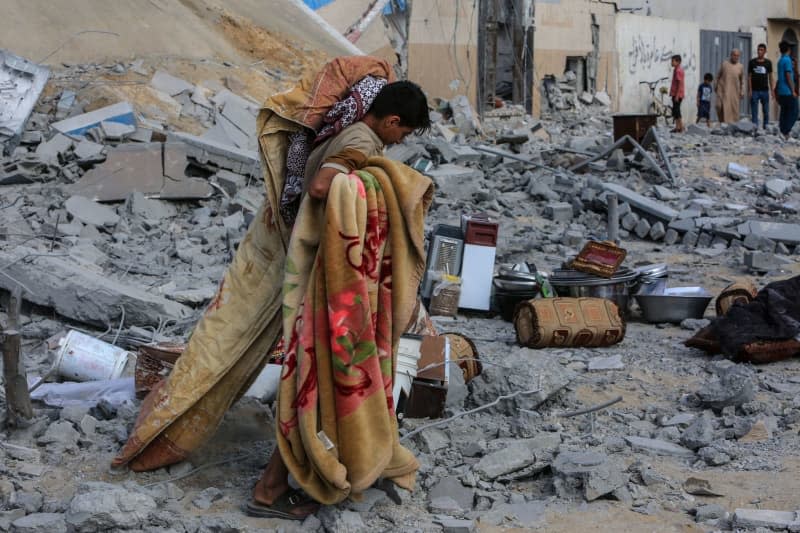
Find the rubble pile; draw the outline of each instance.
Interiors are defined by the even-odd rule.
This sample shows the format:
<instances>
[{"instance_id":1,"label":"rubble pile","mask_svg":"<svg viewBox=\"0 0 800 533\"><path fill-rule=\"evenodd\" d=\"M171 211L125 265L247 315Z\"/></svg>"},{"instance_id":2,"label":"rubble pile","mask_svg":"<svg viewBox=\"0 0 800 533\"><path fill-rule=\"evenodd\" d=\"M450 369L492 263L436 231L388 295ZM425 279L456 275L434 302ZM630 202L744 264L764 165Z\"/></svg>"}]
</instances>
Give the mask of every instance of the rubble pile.
<instances>
[{"instance_id":1,"label":"rubble pile","mask_svg":"<svg viewBox=\"0 0 800 533\"><path fill-rule=\"evenodd\" d=\"M623 530L637 520L663 520L715 530L798 527L798 512L748 508L763 501L794 503L797 431L800 426L800 374L795 360L756 369L685 348L681 342L709 320L686 320L680 325L642 324L634 307L623 343L611 348L555 348L535 351L517 346L513 326L490 313L433 318L438 329L469 335L480 352L484 372L467 383L453 371L443 420L401 419L401 441L415 452L421 464L416 492L367 489L363 499L325 508L302 523L246 518L241 511L274 443L270 405L246 396L233 407L213 441L181 464L150 473L107 472L108 464L129 435L140 401L111 390L73 396L44 384L34 393L36 417L27 428L4 429L0 437L0 531L344 531L411 530L460 532L495 526L551 530L563 516L586 516L568 526L570 531L608 518L607 530ZM39 98L15 147L3 157L0 178L0 286L8 292L21 287L26 304L19 322L30 384L51 373L57 338L67 329L81 329L128 350L153 341L183 341L209 301L263 197L254 127L258 101L223 84L189 81L163 69L148 69L137 62L103 69L142 70L154 103L84 100L81 92L57 85ZM671 135L660 128L652 144L615 147L607 97L570 92L568 79L547 89L558 115L537 121L511 105L488 112L481 121L463 98L441 103L431 133L389 148L386 154L431 176L437 189L427 224L457 223L461 214L483 212L500 223L497 263L535 262L542 271L556 269L588 240L606 240L609 194L618 197L619 238L633 264L669 262L670 281L701 283L716 289L752 271L771 279L794 269L800 249L798 166L800 144L738 124L712 130L692 126L688 135ZM460 416L502 397L509 398L473 414ZM753 486L776 487L767 494L749 492ZM99 67L71 65L69 75Z\"/></svg>"}]
</instances>

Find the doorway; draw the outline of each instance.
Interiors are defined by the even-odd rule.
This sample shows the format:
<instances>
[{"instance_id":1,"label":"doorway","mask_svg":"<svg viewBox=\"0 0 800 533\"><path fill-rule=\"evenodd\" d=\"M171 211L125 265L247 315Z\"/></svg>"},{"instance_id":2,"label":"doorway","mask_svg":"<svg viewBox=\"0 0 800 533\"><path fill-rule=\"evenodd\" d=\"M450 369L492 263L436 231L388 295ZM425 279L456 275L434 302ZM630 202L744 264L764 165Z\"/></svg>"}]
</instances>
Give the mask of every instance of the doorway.
<instances>
[{"instance_id":1,"label":"doorway","mask_svg":"<svg viewBox=\"0 0 800 533\"><path fill-rule=\"evenodd\" d=\"M752 56L752 37L750 33L701 30L700 50L701 54L700 68L701 66L700 79L706 73L711 73L715 78L723 61L729 58L731 49L738 48L741 52L740 62L744 65L745 75L748 63ZM743 98L740 104L740 117L749 117L749 98ZM711 119L717 121L716 105L711 105Z\"/></svg>"}]
</instances>

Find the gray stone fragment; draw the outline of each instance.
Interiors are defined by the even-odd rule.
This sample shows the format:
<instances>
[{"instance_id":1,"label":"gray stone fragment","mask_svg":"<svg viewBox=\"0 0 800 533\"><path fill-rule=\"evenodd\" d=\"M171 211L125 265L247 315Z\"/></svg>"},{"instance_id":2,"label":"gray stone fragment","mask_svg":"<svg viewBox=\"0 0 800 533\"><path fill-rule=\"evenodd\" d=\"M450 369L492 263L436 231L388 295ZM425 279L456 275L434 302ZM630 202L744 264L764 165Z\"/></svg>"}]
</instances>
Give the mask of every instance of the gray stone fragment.
<instances>
[{"instance_id":1,"label":"gray stone fragment","mask_svg":"<svg viewBox=\"0 0 800 533\"><path fill-rule=\"evenodd\" d=\"M757 386L754 371L742 365L733 365L718 371L719 379L705 384L695 393L703 406L715 409L721 409L727 406L738 406L753 400Z\"/></svg>"},{"instance_id":2,"label":"gray stone fragment","mask_svg":"<svg viewBox=\"0 0 800 533\"><path fill-rule=\"evenodd\" d=\"M792 182L783 179L775 178L765 182L764 187L766 194L775 198L778 198L784 195L791 190L792 186Z\"/></svg>"},{"instance_id":3,"label":"gray stone fragment","mask_svg":"<svg viewBox=\"0 0 800 533\"><path fill-rule=\"evenodd\" d=\"M664 201L669 201L677 199L679 197L673 191L663 186L659 185L654 185L654 191L658 199Z\"/></svg>"},{"instance_id":4,"label":"gray stone fragment","mask_svg":"<svg viewBox=\"0 0 800 533\"><path fill-rule=\"evenodd\" d=\"M323 506L317 514L317 517L321 522L326 531L332 531L344 533L360 533L372 530L367 528L362 519L360 514L349 510L340 511L334 506Z\"/></svg>"},{"instance_id":5,"label":"gray stone fragment","mask_svg":"<svg viewBox=\"0 0 800 533\"><path fill-rule=\"evenodd\" d=\"M664 237L664 243L668 245L673 245L679 241L680 237L679 233L675 229L670 228L665 231Z\"/></svg>"},{"instance_id":6,"label":"gray stone fragment","mask_svg":"<svg viewBox=\"0 0 800 533\"><path fill-rule=\"evenodd\" d=\"M358 501L350 499L347 500L346 504L349 509L361 513L369 513L377 505L382 502L389 501L386 492L375 488L370 488L361 493L362 498Z\"/></svg>"},{"instance_id":7,"label":"gray stone fragment","mask_svg":"<svg viewBox=\"0 0 800 533\"><path fill-rule=\"evenodd\" d=\"M429 503L428 508L431 513L460 517L465 513L465 509L462 508L457 501L448 496L439 496L439 497L431 499Z\"/></svg>"},{"instance_id":8,"label":"gray stone fragment","mask_svg":"<svg viewBox=\"0 0 800 533\"><path fill-rule=\"evenodd\" d=\"M738 508L734 511L733 518L733 526L741 528L757 528L762 527L780 530L788 530L794 532L800 531L800 512L796 511L782 511L759 509L748 509Z\"/></svg>"},{"instance_id":9,"label":"gray stone fragment","mask_svg":"<svg viewBox=\"0 0 800 533\"><path fill-rule=\"evenodd\" d=\"M686 133L694 135L705 136L711 135L709 129L705 127L698 124L689 124L686 128Z\"/></svg>"},{"instance_id":10,"label":"gray stone fragment","mask_svg":"<svg viewBox=\"0 0 800 533\"><path fill-rule=\"evenodd\" d=\"M650 227L649 238L655 241L659 241L665 237L666 232L664 226L662 222L658 221Z\"/></svg>"},{"instance_id":11,"label":"gray stone fragment","mask_svg":"<svg viewBox=\"0 0 800 533\"><path fill-rule=\"evenodd\" d=\"M66 421L59 421L50 425L42 436L37 439L37 443L42 445L53 444L64 446L66 448L75 448L80 435L70 422Z\"/></svg>"},{"instance_id":12,"label":"gray stone fragment","mask_svg":"<svg viewBox=\"0 0 800 533\"><path fill-rule=\"evenodd\" d=\"M713 238L711 234L702 231L698 237L696 245L699 248L706 248L710 247Z\"/></svg>"},{"instance_id":13,"label":"gray stone fragment","mask_svg":"<svg viewBox=\"0 0 800 533\"><path fill-rule=\"evenodd\" d=\"M449 438L443 430L436 428L428 428L418 434L417 438L420 444L421 449L426 453L433 453L441 449L449 447L451 443Z\"/></svg>"},{"instance_id":14,"label":"gray stone fragment","mask_svg":"<svg viewBox=\"0 0 800 533\"><path fill-rule=\"evenodd\" d=\"M622 472L622 468L611 460L604 454L598 452L588 451L586 452L562 452L555 459L551 467L553 471L558 477L555 488L561 497L569 497L571 492L579 486L586 500L591 501L610 493L626 484L628 479Z\"/></svg>"},{"instance_id":15,"label":"gray stone fragment","mask_svg":"<svg viewBox=\"0 0 800 533\"><path fill-rule=\"evenodd\" d=\"M78 492L71 500L66 516L67 523L78 531L102 531L140 528L145 522L156 509L156 502L148 495L125 489L117 485L99 482L88 482L79 485Z\"/></svg>"},{"instance_id":16,"label":"gray stone fragment","mask_svg":"<svg viewBox=\"0 0 800 533\"><path fill-rule=\"evenodd\" d=\"M622 149L615 149L608 158L606 162L606 169L622 172L626 170L627 166L624 153Z\"/></svg>"},{"instance_id":17,"label":"gray stone fragment","mask_svg":"<svg viewBox=\"0 0 800 533\"><path fill-rule=\"evenodd\" d=\"M215 502L223 498L224 494L221 490L215 487L208 487L195 496L192 501L193 505L199 509L206 510L210 508L213 504Z\"/></svg>"},{"instance_id":18,"label":"gray stone fragment","mask_svg":"<svg viewBox=\"0 0 800 533\"><path fill-rule=\"evenodd\" d=\"M681 243L689 247L693 247L697 244L699 236L698 232L694 230L690 230L692 231L687 231L684 235Z\"/></svg>"},{"instance_id":19,"label":"gray stone fragment","mask_svg":"<svg viewBox=\"0 0 800 533\"><path fill-rule=\"evenodd\" d=\"M41 160L57 164L59 161L59 156L63 158L66 152L74 146L74 141L69 137L58 132L56 135L46 142L39 144L35 152L36 154Z\"/></svg>"},{"instance_id":20,"label":"gray stone fragment","mask_svg":"<svg viewBox=\"0 0 800 533\"><path fill-rule=\"evenodd\" d=\"M104 145L87 140L82 140L75 146L74 153L78 160L84 162L89 163L102 162L106 157L103 153Z\"/></svg>"},{"instance_id":21,"label":"gray stone fragment","mask_svg":"<svg viewBox=\"0 0 800 533\"><path fill-rule=\"evenodd\" d=\"M693 230L697 227L695 221L694 217L684 217L686 218L681 218L671 221L668 225L668 227L675 230L680 232L684 232Z\"/></svg>"},{"instance_id":22,"label":"gray stone fragment","mask_svg":"<svg viewBox=\"0 0 800 533\"><path fill-rule=\"evenodd\" d=\"M761 221L751 220L738 225L737 230L740 234L745 236L752 233L778 242L783 242L787 244L800 244L800 224L779 222Z\"/></svg>"},{"instance_id":23,"label":"gray stone fragment","mask_svg":"<svg viewBox=\"0 0 800 533\"><path fill-rule=\"evenodd\" d=\"M541 458L550 459L554 450L561 444L560 434L556 434L544 435L529 439L521 439L510 443L505 448L486 455L474 466L475 472L484 479L491 480L523 469L537 462Z\"/></svg>"},{"instance_id":24,"label":"gray stone fragment","mask_svg":"<svg viewBox=\"0 0 800 533\"><path fill-rule=\"evenodd\" d=\"M704 505L698 506L695 512L695 520L698 522L713 520L724 518L727 514L727 510L719 504L708 504Z\"/></svg>"},{"instance_id":25,"label":"gray stone fragment","mask_svg":"<svg viewBox=\"0 0 800 533\"><path fill-rule=\"evenodd\" d=\"M634 229L634 231L638 237L643 239L650 233L651 227L650 223L645 219L641 218L638 222Z\"/></svg>"},{"instance_id":26,"label":"gray stone fragment","mask_svg":"<svg viewBox=\"0 0 800 533\"><path fill-rule=\"evenodd\" d=\"M694 457L694 452L686 448L661 440L633 436L629 436L624 438L634 450L651 453L658 455L685 457Z\"/></svg>"},{"instance_id":27,"label":"gray stone fragment","mask_svg":"<svg viewBox=\"0 0 800 533\"><path fill-rule=\"evenodd\" d=\"M67 533L67 527L64 515L60 513L34 513L15 520L12 525L14 533Z\"/></svg>"},{"instance_id":28,"label":"gray stone fragment","mask_svg":"<svg viewBox=\"0 0 800 533\"><path fill-rule=\"evenodd\" d=\"M84 197L75 195L71 197L65 202L64 207L72 217L86 224L93 225L97 227L113 227L118 223L119 217L114 210Z\"/></svg>"},{"instance_id":29,"label":"gray stone fragment","mask_svg":"<svg viewBox=\"0 0 800 533\"><path fill-rule=\"evenodd\" d=\"M194 85L180 78L174 76L162 70L157 70L150 81L150 85L155 89L171 96L177 95L185 91L191 93L195 89Z\"/></svg>"},{"instance_id":30,"label":"gray stone fragment","mask_svg":"<svg viewBox=\"0 0 800 533\"><path fill-rule=\"evenodd\" d=\"M147 220L151 220L156 221L175 216L177 212L176 208L172 205L164 201L160 200L149 199L140 192L134 192L129 197L127 206L128 212L133 215L141 217Z\"/></svg>"},{"instance_id":31,"label":"gray stone fragment","mask_svg":"<svg viewBox=\"0 0 800 533\"><path fill-rule=\"evenodd\" d=\"M730 162L727 167L727 176L735 180L744 180L749 179L749 173L750 171L748 167L732 162Z\"/></svg>"},{"instance_id":32,"label":"gray stone fragment","mask_svg":"<svg viewBox=\"0 0 800 533\"><path fill-rule=\"evenodd\" d=\"M552 221L566 223L571 221L573 217L573 208L571 204L566 202L554 202L546 205L545 210L545 215Z\"/></svg>"},{"instance_id":33,"label":"gray stone fragment","mask_svg":"<svg viewBox=\"0 0 800 533\"><path fill-rule=\"evenodd\" d=\"M104 139L115 141L119 141L127 138L136 132L136 126L131 124L126 124L113 121L102 121L100 126Z\"/></svg>"},{"instance_id":34,"label":"gray stone fragment","mask_svg":"<svg viewBox=\"0 0 800 533\"><path fill-rule=\"evenodd\" d=\"M603 183L604 189L617 194L620 200L628 203L633 207L642 211L653 217L664 222L668 222L677 217L678 212L668 206L614 183Z\"/></svg>"},{"instance_id":35,"label":"gray stone fragment","mask_svg":"<svg viewBox=\"0 0 800 533\"><path fill-rule=\"evenodd\" d=\"M471 510L474 504L475 490L472 488L464 486L459 479L453 476L447 476L442 479L428 491L429 500L445 496L448 496L455 500L461 508L468 511Z\"/></svg>"},{"instance_id":36,"label":"gray stone fragment","mask_svg":"<svg viewBox=\"0 0 800 533\"><path fill-rule=\"evenodd\" d=\"M442 528L443 533L474 533L476 530L476 524L474 520L470 520L442 517L435 520Z\"/></svg>"},{"instance_id":37,"label":"gray stone fragment","mask_svg":"<svg viewBox=\"0 0 800 533\"><path fill-rule=\"evenodd\" d=\"M714 439L714 431L711 421L707 416L703 415L695 419L687 428L683 433L681 437L681 443L688 448L695 451L701 448L708 446Z\"/></svg>"},{"instance_id":38,"label":"gray stone fragment","mask_svg":"<svg viewBox=\"0 0 800 533\"><path fill-rule=\"evenodd\" d=\"M588 371L594 371L624 370L625 366L621 354L617 354L609 357L595 357L589 360L588 365Z\"/></svg>"},{"instance_id":39,"label":"gray stone fragment","mask_svg":"<svg viewBox=\"0 0 800 533\"><path fill-rule=\"evenodd\" d=\"M630 212L622 217L621 224L624 229L628 231L632 231L637 225L639 221L639 216L632 212Z\"/></svg>"},{"instance_id":40,"label":"gray stone fragment","mask_svg":"<svg viewBox=\"0 0 800 533\"><path fill-rule=\"evenodd\" d=\"M9 531L13 522L20 518L24 517L26 514L25 509L18 508L7 511L0 511L0 531Z\"/></svg>"},{"instance_id":41,"label":"gray stone fragment","mask_svg":"<svg viewBox=\"0 0 800 533\"><path fill-rule=\"evenodd\" d=\"M40 492L33 490L16 490L11 496L9 500L9 506L21 508L27 513L37 513L42 510L43 502L43 496Z\"/></svg>"},{"instance_id":42,"label":"gray stone fragment","mask_svg":"<svg viewBox=\"0 0 800 533\"><path fill-rule=\"evenodd\" d=\"M528 194L534 198L540 200L557 201L560 199L560 195L551 189L549 186L542 182L537 180L532 180L528 189Z\"/></svg>"}]
</instances>

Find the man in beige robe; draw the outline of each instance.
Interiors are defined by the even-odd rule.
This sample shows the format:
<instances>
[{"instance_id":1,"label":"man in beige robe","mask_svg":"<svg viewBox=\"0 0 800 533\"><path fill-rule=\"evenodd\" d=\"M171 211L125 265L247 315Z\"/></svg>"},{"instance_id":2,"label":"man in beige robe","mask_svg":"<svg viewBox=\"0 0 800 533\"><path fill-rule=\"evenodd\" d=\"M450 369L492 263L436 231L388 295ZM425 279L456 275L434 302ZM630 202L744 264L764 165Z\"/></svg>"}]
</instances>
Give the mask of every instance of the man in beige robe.
<instances>
[{"instance_id":1,"label":"man in beige robe","mask_svg":"<svg viewBox=\"0 0 800 533\"><path fill-rule=\"evenodd\" d=\"M740 61L741 52L737 49L733 49L728 60L723 61L717 75L715 88L716 96L716 107L718 118L720 123L736 123L740 118L740 103L744 96L744 68Z\"/></svg>"}]
</instances>

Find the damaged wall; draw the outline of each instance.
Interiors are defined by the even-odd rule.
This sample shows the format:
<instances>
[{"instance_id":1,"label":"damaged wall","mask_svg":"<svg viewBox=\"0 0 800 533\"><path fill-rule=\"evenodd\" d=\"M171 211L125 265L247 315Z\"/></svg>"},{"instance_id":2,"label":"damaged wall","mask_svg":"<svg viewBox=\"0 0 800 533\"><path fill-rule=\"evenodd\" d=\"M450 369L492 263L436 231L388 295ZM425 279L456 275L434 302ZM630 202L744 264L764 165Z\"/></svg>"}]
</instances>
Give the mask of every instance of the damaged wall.
<instances>
[{"instance_id":1,"label":"damaged wall","mask_svg":"<svg viewBox=\"0 0 800 533\"><path fill-rule=\"evenodd\" d=\"M618 93L619 103L618 111L628 113L646 113L651 99L648 85L639 84L643 81L654 81L663 77L669 78L656 87L666 86L669 90L672 73L671 56L680 53L684 59L682 65L685 71L686 98L682 107L684 119L687 124L693 122L696 117L695 93L702 77L700 70L700 27L697 22L685 20L675 20L620 13L617 17L617 32L616 41L619 63L618 73L619 77ZM665 94L664 101L670 103L669 96ZM658 88L655 96L659 97Z\"/></svg>"},{"instance_id":2,"label":"damaged wall","mask_svg":"<svg viewBox=\"0 0 800 533\"><path fill-rule=\"evenodd\" d=\"M373 4L373 0L333 0L315 11L338 31L343 34L370 9ZM365 53L385 59L391 63L396 63L396 55L387 36L387 32L381 16L377 16L374 20L362 34L355 44Z\"/></svg>"},{"instance_id":3,"label":"damaged wall","mask_svg":"<svg viewBox=\"0 0 800 533\"><path fill-rule=\"evenodd\" d=\"M615 46L615 10L613 5L592 0L538 0L535 5L534 62L533 99L533 116L539 116L542 110L542 97L540 89L544 76L555 75L557 79L564 74L568 57L586 57L594 51L592 36L593 13L599 31L598 56L595 85L597 90L607 90L613 104L617 102L616 93L617 88Z\"/></svg>"},{"instance_id":4,"label":"damaged wall","mask_svg":"<svg viewBox=\"0 0 800 533\"><path fill-rule=\"evenodd\" d=\"M478 13L478 0L437 0L436 2L428 1L417 1L411 5L408 54L408 78L420 84L430 98L439 97L449 99L457 95L467 95L473 105L477 105L478 78L479 80L477 47L479 18Z\"/></svg>"},{"instance_id":5,"label":"damaged wall","mask_svg":"<svg viewBox=\"0 0 800 533\"><path fill-rule=\"evenodd\" d=\"M617 3L621 9L639 9L635 14L694 21L704 30L735 31L754 26L766 26L768 18L779 18L790 17L794 11L800 12L800 2L795 0L618 0Z\"/></svg>"}]
</instances>

